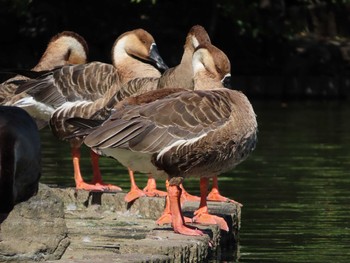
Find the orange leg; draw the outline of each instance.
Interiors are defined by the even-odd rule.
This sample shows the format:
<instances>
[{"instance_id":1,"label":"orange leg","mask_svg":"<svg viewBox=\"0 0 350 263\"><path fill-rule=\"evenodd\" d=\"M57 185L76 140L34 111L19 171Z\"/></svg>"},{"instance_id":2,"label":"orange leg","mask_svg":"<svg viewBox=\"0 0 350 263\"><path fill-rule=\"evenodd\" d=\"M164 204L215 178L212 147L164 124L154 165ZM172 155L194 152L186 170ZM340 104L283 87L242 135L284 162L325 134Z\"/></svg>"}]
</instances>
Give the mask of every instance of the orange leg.
<instances>
[{"instance_id":1,"label":"orange leg","mask_svg":"<svg viewBox=\"0 0 350 263\"><path fill-rule=\"evenodd\" d=\"M190 194L184 189L183 184L180 184L180 187L182 191L181 198L181 204L182 204L187 201L200 201L200 197L196 196Z\"/></svg>"},{"instance_id":2,"label":"orange leg","mask_svg":"<svg viewBox=\"0 0 350 263\"><path fill-rule=\"evenodd\" d=\"M206 199L209 180L208 178L202 177L200 180L200 185L201 199L199 209L194 212L195 217L194 215L193 222L194 222L202 224L216 224L220 226L220 229L222 229L226 231L230 231L226 222L223 218L213 215L209 214L207 205L207 201Z\"/></svg>"},{"instance_id":3,"label":"orange leg","mask_svg":"<svg viewBox=\"0 0 350 263\"><path fill-rule=\"evenodd\" d=\"M169 196L167 196L166 199L166 205L163 212L161 216L156 222L159 225L170 224L171 222L171 214L170 205Z\"/></svg>"},{"instance_id":4,"label":"orange leg","mask_svg":"<svg viewBox=\"0 0 350 263\"><path fill-rule=\"evenodd\" d=\"M151 174L150 174L148 179L146 187L143 189L144 193L148 196L156 196L163 197L167 196L167 192L162 191L157 189L156 186L156 181L152 176Z\"/></svg>"},{"instance_id":5,"label":"orange leg","mask_svg":"<svg viewBox=\"0 0 350 263\"><path fill-rule=\"evenodd\" d=\"M133 171L129 168L128 169L130 178L131 188L127 195L126 194L125 198L124 198L127 203L128 201L128 203L133 201L140 197L145 196L147 195L141 190L139 188L136 184Z\"/></svg>"},{"instance_id":6,"label":"orange leg","mask_svg":"<svg viewBox=\"0 0 350 263\"><path fill-rule=\"evenodd\" d=\"M98 164L99 159L99 155L97 154L92 150L90 150L91 159L93 170L93 178L92 183L97 186L101 186L111 191L121 191L123 190L119 187L111 184L105 184L102 179L101 173L99 167L99 162Z\"/></svg>"},{"instance_id":7,"label":"orange leg","mask_svg":"<svg viewBox=\"0 0 350 263\"><path fill-rule=\"evenodd\" d=\"M172 215L172 219L171 219L174 232L185 235L197 236L198 235L203 235L203 232L197 229L190 228L189 226L185 225L183 216L181 211L180 202L181 189L179 186L175 185L169 185L168 189L168 193L170 205L170 210Z\"/></svg>"},{"instance_id":8,"label":"orange leg","mask_svg":"<svg viewBox=\"0 0 350 263\"><path fill-rule=\"evenodd\" d=\"M107 188L101 185L94 185L85 183L82 177L80 169L80 147L78 147L72 146L71 152L72 152L73 165L74 171L74 176L76 187L76 189L81 189L91 191L103 191Z\"/></svg>"},{"instance_id":9,"label":"orange leg","mask_svg":"<svg viewBox=\"0 0 350 263\"><path fill-rule=\"evenodd\" d=\"M170 202L168 194L166 197L166 205L164 210L161 216L156 222L159 225L170 224L171 222L172 216L170 208ZM185 222L187 223L191 223L192 221L192 219L187 217L184 217ZM168 179L167 181L166 179L166 188L168 192L169 183Z\"/></svg>"},{"instance_id":10,"label":"orange leg","mask_svg":"<svg viewBox=\"0 0 350 263\"><path fill-rule=\"evenodd\" d=\"M208 194L207 199L209 201L229 202L234 203L242 207L243 205L240 203L236 201L223 196L219 193L218 180L217 176L216 176L212 178L213 182L213 183L211 192Z\"/></svg>"}]
</instances>

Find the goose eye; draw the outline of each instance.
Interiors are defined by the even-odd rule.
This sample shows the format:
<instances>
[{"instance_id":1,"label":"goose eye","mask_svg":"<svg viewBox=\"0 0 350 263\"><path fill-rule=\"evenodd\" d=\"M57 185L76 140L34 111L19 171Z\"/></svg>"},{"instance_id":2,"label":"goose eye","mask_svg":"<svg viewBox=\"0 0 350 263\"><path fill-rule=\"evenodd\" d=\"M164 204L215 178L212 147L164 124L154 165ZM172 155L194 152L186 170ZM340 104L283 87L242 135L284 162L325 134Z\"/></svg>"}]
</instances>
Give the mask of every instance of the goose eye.
<instances>
[{"instance_id":1,"label":"goose eye","mask_svg":"<svg viewBox=\"0 0 350 263\"><path fill-rule=\"evenodd\" d=\"M222 72L222 71L218 66L214 67L216 68L216 70L220 75Z\"/></svg>"}]
</instances>

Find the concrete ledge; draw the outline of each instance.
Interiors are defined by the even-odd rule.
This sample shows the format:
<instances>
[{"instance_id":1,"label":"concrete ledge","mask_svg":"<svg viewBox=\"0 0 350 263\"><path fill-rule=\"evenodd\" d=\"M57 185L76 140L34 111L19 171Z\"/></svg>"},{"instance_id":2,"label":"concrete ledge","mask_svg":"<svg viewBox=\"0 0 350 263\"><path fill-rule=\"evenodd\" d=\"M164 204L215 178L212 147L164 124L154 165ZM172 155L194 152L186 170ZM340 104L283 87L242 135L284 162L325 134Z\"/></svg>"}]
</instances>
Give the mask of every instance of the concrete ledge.
<instances>
[{"instance_id":1,"label":"concrete ledge","mask_svg":"<svg viewBox=\"0 0 350 263\"><path fill-rule=\"evenodd\" d=\"M222 231L216 226L209 226L193 225L204 230L209 234L201 237L189 237L173 233L170 226L159 227L155 224L155 220L162 214L165 204L165 198L153 197L143 197L130 204L124 202L125 193L108 193L90 192L68 188L64 189L54 188L54 192L64 201L66 209L66 218L71 244L63 258L67 258L71 260L73 256L70 250L80 243L76 250L92 249L95 254L97 249L106 252L111 252L111 258L118 258L122 255L130 255L135 262L200 262L214 254L221 248L233 246L237 242L240 225L240 207L230 203L209 202L209 212L224 217L230 228L229 232ZM188 202L183 205L183 210L186 216L192 217L199 204L198 202ZM82 239L85 233L85 244L76 240L77 236ZM146 260L144 255L161 256ZM91 258L84 253L82 260ZM93 227L83 226L83 222Z\"/></svg>"},{"instance_id":2,"label":"concrete ledge","mask_svg":"<svg viewBox=\"0 0 350 263\"><path fill-rule=\"evenodd\" d=\"M234 204L227 203L209 202L209 212L225 217L230 229L229 233L222 231L215 225L208 226L193 224L193 226L203 229L207 235L194 237L175 234L169 226L157 226L155 220L162 214L165 204L165 198L149 197L144 197L137 200L132 204L128 204L124 201L125 193L105 193L89 192L72 188L50 188L54 196L61 200L64 208L64 219L67 227L70 244L64 253L61 259L46 262L72 263L77 262L202 262L218 253L222 247L233 246L237 240L240 223L240 208ZM195 202L189 202L184 205L183 209L187 216L191 217L199 204Z\"/></svg>"}]
</instances>

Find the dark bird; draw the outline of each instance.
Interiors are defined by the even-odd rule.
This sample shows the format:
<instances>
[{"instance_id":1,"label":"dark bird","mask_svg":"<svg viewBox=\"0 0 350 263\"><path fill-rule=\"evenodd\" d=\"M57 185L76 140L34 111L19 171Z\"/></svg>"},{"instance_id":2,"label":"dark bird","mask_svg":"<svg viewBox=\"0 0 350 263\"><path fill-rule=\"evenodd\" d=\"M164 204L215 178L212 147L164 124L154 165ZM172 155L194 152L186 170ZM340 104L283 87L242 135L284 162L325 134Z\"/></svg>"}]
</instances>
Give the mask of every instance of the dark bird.
<instances>
[{"instance_id":1,"label":"dark bird","mask_svg":"<svg viewBox=\"0 0 350 263\"><path fill-rule=\"evenodd\" d=\"M11 211L15 204L26 200L35 195L38 189L38 184L41 174L41 149L39 133L36 124L27 112L17 107L7 106L0 106L0 213L7 213Z\"/></svg>"}]
</instances>

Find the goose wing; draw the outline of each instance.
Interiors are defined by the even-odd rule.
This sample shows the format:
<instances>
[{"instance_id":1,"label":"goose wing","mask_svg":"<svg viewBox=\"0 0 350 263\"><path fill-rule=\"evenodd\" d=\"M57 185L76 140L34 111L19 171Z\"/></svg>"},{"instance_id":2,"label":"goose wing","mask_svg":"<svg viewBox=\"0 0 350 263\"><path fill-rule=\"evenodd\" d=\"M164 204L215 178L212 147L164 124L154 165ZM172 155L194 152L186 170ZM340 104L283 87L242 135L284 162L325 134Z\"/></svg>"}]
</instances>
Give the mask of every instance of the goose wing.
<instances>
[{"instance_id":1,"label":"goose wing","mask_svg":"<svg viewBox=\"0 0 350 263\"><path fill-rule=\"evenodd\" d=\"M98 128L85 138L85 143L89 146L101 149L106 148L122 148L140 152L153 153L159 152L165 148L178 144L192 142L223 125L228 121L231 113L231 104L225 99L229 97L224 89L219 90L203 91L184 91L169 95L166 97L147 104L135 105L127 105L122 109L113 114L102 126Z\"/></svg>"},{"instance_id":2,"label":"goose wing","mask_svg":"<svg viewBox=\"0 0 350 263\"><path fill-rule=\"evenodd\" d=\"M93 101L103 96L111 86L119 83L119 77L114 66L109 64L98 62L92 62L87 64L63 66L64 67L57 68L43 75L38 79L31 79L19 86L16 92L17 94L25 91L36 99L36 100L56 108L68 101L87 100Z\"/></svg>"}]
</instances>

